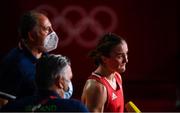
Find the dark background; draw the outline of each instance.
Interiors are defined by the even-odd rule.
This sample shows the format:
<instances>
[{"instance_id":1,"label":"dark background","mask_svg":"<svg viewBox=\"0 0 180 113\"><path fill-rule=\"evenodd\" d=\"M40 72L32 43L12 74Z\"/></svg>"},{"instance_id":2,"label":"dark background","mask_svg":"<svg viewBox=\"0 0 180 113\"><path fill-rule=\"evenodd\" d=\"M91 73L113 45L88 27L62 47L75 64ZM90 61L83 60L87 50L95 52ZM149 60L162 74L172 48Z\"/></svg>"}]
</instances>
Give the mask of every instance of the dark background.
<instances>
[{"instance_id":1,"label":"dark background","mask_svg":"<svg viewBox=\"0 0 180 113\"><path fill-rule=\"evenodd\" d=\"M178 53L177 22L177 0L10 0L5 0L1 3L0 12L1 15L0 20L1 24L0 37L0 54L2 58L10 49L17 46L19 38L18 39L17 27L20 16L27 10L36 9L43 5L47 5L49 6L43 9L47 14L51 20L55 30L60 38L60 42L58 47L53 53L66 55L71 59L74 76L73 79L74 89L73 98L80 99L83 87L87 78L95 68L91 59L87 57L88 52L96 46L94 42L91 46L91 41L95 40L105 32L113 32L125 38L127 41L129 48L129 62L127 66L127 70L123 75L124 94L126 101L132 100L137 105L141 111L176 111L175 105L176 103L176 90L178 87L179 75L178 71L179 59ZM95 8L101 7L102 6L108 8L117 16L112 19L107 12L103 12L96 13L94 20L97 24L87 24L79 25L83 19L88 18ZM80 7L85 13L84 17L80 13L74 10L70 12L65 16L63 16L63 10L73 6ZM84 40L85 44L84 45L79 42L80 39ZM114 28L108 30L107 28L113 24ZM66 21L59 21L62 19L57 17L64 17ZM68 39L72 40L68 43L65 43ZM102 29L98 30L100 24ZM77 30L81 28L81 33ZM51 11L53 7L55 10ZM112 23L117 21L117 23Z\"/></svg>"}]
</instances>

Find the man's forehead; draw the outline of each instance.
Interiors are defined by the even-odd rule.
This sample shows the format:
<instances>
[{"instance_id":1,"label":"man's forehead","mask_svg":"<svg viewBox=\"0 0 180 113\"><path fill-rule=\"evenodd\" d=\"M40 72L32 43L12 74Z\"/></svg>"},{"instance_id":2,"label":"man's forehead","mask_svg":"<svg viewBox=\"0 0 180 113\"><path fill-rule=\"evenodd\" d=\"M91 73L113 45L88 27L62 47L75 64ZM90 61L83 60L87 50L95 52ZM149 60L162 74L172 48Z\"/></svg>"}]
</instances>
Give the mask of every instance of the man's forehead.
<instances>
[{"instance_id":1,"label":"man's forehead","mask_svg":"<svg viewBox=\"0 0 180 113\"><path fill-rule=\"evenodd\" d=\"M38 24L41 26L51 26L51 24L48 18L44 15L39 15L38 18Z\"/></svg>"}]
</instances>

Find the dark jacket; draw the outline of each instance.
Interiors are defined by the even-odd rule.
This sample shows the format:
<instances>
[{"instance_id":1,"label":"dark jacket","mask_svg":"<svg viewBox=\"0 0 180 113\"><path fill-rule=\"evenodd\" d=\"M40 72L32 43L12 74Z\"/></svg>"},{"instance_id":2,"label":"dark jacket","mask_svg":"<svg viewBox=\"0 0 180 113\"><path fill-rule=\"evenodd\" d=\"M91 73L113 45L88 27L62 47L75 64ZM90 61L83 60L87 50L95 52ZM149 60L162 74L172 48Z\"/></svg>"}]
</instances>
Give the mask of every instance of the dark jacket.
<instances>
[{"instance_id":1,"label":"dark jacket","mask_svg":"<svg viewBox=\"0 0 180 113\"><path fill-rule=\"evenodd\" d=\"M74 99L62 99L59 95L54 92L50 91L40 91L40 93L38 95L34 96L26 97L9 103L1 109L2 112L6 111L6 112L10 111L21 112L19 111L30 112L34 111L47 112L56 112L54 111L63 112L88 112L87 108L79 101Z\"/></svg>"}]
</instances>

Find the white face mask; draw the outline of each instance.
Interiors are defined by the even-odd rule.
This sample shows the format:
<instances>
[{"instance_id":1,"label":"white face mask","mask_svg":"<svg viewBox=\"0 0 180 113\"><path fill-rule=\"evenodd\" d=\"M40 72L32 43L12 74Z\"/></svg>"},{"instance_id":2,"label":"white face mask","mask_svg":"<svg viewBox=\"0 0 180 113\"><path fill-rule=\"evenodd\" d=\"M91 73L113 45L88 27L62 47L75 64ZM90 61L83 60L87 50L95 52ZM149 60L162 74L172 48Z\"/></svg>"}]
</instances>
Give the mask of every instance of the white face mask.
<instances>
[{"instance_id":1,"label":"white face mask","mask_svg":"<svg viewBox=\"0 0 180 113\"><path fill-rule=\"evenodd\" d=\"M52 51L52 50L56 49L58 44L58 40L59 40L57 35L53 30L53 32L46 36L44 41L44 45L43 46L46 52Z\"/></svg>"}]
</instances>

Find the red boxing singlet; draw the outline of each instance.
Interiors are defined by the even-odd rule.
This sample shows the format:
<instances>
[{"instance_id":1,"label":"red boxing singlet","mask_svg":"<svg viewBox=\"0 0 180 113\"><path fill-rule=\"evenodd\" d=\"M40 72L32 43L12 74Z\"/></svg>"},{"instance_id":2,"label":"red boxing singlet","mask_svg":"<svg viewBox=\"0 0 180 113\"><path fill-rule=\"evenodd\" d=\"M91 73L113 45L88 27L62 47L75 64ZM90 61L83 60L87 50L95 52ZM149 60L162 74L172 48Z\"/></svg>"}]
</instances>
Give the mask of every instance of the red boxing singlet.
<instances>
[{"instance_id":1,"label":"red boxing singlet","mask_svg":"<svg viewBox=\"0 0 180 113\"><path fill-rule=\"evenodd\" d=\"M117 85L117 89L116 90L112 88L112 87L105 77L103 77L97 74L93 73L92 74L89 78L90 79L94 79L99 82L103 84L106 88L107 92L107 100L104 107L104 112L124 112L124 100L123 91L122 84L121 75L120 77L119 73L115 73L115 77Z\"/></svg>"}]
</instances>

